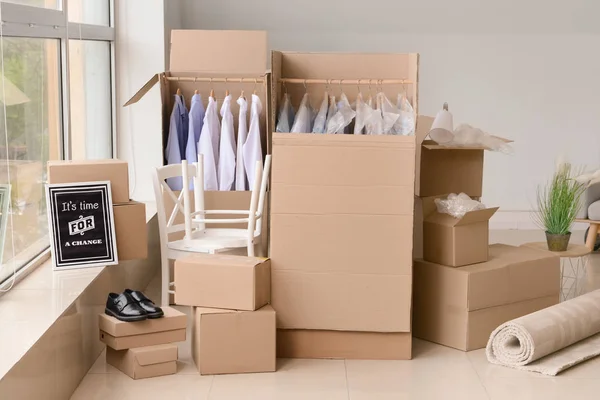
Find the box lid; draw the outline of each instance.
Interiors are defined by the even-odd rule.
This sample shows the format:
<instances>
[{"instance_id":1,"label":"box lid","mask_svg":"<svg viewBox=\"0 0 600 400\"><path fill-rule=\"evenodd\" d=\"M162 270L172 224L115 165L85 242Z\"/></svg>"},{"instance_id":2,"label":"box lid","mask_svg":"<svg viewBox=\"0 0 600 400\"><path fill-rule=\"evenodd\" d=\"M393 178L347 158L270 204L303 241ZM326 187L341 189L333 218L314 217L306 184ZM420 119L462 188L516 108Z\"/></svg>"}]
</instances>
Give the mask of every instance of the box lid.
<instances>
[{"instance_id":1,"label":"box lid","mask_svg":"<svg viewBox=\"0 0 600 400\"><path fill-rule=\"evenodd\" d=\"M244 311L224 309L211 308L201 307L193 307L195 315L198 316L209 315L220 314L243 313L247 313L251 312L254 313L275 312L271 305L268 304L259 309L252 311Z\"/></svg>"},{"instance_id":2,"label":"box lid","mask_svg":"<svg viewBox=\"0 0 600 400\"><path fill-rule=\"evenodd\" d=\"M446 146L438 144L432 140L422 140L422 146L429 150L491 150L490 148L483 146ZM492 137L499 139L507 143L511 143L514 141L505 138L492 135ZM426 137L429 134L427 133Z\"/></svg>"},{"instance_id":3,"label":"box lid","mask_svg":"<svg viewBox=\"0 0 600 400\"><path fill-rule=\"evenodd\" d=\"M193 263L199 265L222 266L245 267L251 268L266 262L269 258L238 256L233 255L211 254L196 253L174 261L177 263Z\"/></svg>"},{"instance_id":4,"label":"box lid","mask_svg":"<svg viewBox=\"0 0 600 400\"><path fill-rule=\"evenodd\" d=\"M455 218L448 214L440 213L436 210L430 214L425 219L426 222L432 223L449 227L457 227L475 223L488 221L495 213L500 208L497 207L493 208L489 208L468 212L461 218Z\"/></svg>"},{"instance_id":5,"label":"box lid","mask_svg":"<svg viewBox=\"0 0 600 400\"><path fill-rule=\"evenodd\" d=\"M175 330L180 329L186 329L187 325L187 315L170 307L162 307L164 313L164 317L156 319L148 319L143 321L133 322L128 322L120 321L113 317L105 314L99 314L99 329L114 337L119 337L137 335L142 335L151 333Z\"/></svg>"},{"instance_id":6,"label":"box lid","mask_svg":"<svg viewBox=\"0 0 600 400\"><path fill-rule=\"evenodd\" d=\"M144 366L161 363L172 361L176 361L178 358L178 346L174 344L167 344L165 345L161 345L142 347L129 349L135 359L139 365Z\"/></svg>"}]
</instances>

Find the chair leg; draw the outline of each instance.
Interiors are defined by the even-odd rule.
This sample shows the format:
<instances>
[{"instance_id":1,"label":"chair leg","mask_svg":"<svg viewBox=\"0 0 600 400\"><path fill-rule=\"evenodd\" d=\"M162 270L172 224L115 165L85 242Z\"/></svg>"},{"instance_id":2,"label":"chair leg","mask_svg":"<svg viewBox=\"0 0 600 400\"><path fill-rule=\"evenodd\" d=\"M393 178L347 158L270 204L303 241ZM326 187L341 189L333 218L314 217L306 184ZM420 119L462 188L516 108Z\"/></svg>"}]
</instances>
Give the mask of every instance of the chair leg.
<instances>
[{"instance_id":1,"label":"chair leg","mask_svg":"<svg viewBox=\"0 0 600 400\"><path fill-rule=\"evenodd\" d=\"M594 250L594 248L596 241L599 229L599 225L597 224L590 224L590 225L586 242L586 247L592 251Z\"/></svg>"},{"instance_id":2,"label":"chair leg","mask_svg":"<svg viewBox=\"0 0 600 400\"><path fill-rule=\"evenodd\" d=\"M161 288L162 286L161 295L161 307L165 307L169 306L169 292L170 288L169 263L169 258L161 256Z\"/></svg>"}]
</instances>

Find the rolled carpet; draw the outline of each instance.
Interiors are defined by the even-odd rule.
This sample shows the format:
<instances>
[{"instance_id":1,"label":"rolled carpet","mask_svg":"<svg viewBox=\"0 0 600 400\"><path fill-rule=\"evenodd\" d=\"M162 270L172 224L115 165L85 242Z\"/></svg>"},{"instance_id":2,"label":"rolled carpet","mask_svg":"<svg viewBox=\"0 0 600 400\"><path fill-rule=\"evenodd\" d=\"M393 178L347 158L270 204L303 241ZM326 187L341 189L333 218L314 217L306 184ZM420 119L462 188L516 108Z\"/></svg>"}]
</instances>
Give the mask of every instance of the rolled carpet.
<instances>
[{"instance_id":1,"label":"rolled carpet","mask_svg":"<svg viewBox=\"0 0 600 400\"><path fill-rule=\"evenodd\" d=\"M500 326L492 332L486 348L486 354L489 362L514 368L550 375L556 375L568 368L600 354L600 289L505 323Z\"/></svg>"}]
</instances>

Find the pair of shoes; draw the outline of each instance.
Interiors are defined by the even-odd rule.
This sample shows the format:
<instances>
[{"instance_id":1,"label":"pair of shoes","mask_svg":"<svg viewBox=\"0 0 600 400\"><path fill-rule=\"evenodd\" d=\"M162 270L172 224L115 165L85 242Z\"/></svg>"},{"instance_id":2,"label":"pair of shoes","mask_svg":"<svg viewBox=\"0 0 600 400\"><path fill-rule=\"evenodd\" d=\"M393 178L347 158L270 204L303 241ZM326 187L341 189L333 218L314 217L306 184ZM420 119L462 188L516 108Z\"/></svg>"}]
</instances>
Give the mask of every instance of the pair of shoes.
<instances>
[{"instance_id":1,"label":"pair of shoes","mask_svg":"<svg viewBox=\"0 0 600 400\"><path fill-rule=\"evenodd\" d=\"M162 309L158 307L140 291L134 291L130 289L126 289L123 293L119 294L115 293L109 293L108 298L106 303L105 314L112 316L121 321L130 322L141 321L147 319L154 319L163 317L164 313Z\"/></svg>"}]
</instances>

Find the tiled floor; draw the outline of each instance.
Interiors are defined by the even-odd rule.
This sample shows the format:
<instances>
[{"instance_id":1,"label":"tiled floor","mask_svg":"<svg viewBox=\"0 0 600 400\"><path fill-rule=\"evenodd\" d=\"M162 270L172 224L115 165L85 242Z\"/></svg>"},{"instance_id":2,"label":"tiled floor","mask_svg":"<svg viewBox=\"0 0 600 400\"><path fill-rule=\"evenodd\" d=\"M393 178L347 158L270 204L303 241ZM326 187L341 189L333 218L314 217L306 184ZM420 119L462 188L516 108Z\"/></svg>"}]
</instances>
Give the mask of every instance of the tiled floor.
<instances>
[{"instance_id":1,"label":"tiled floor","mask_svg":"<svg viewBox=\"0 0 600 400\"><path fill-rule=\"evenodd\" d=\"M466 353L416 339L413 348L414 359L410 361L364 361L279 359L277 373L239 375L199 376L191 359L189 342L180 344L180 359L178 375L135 381L106 364L104 353L96 362L72 398L77 400L108 399L208 399L212 400L239 399L284 400L288 399L367 400L391 399L446 400L502 400L541 399L546 400L571 398L582 399L596 399L600 390L600 357L566 371L558 377L548 377L532 373L513 370L487 363L483 349ZM512 232L492 232L491 241L515 244L543 239L538 232ZM600 255L593 255L588 266L589 289L600 288ZM574 243L581 243L581 234L573 238Z\"/></svg>"}]
</instances>

